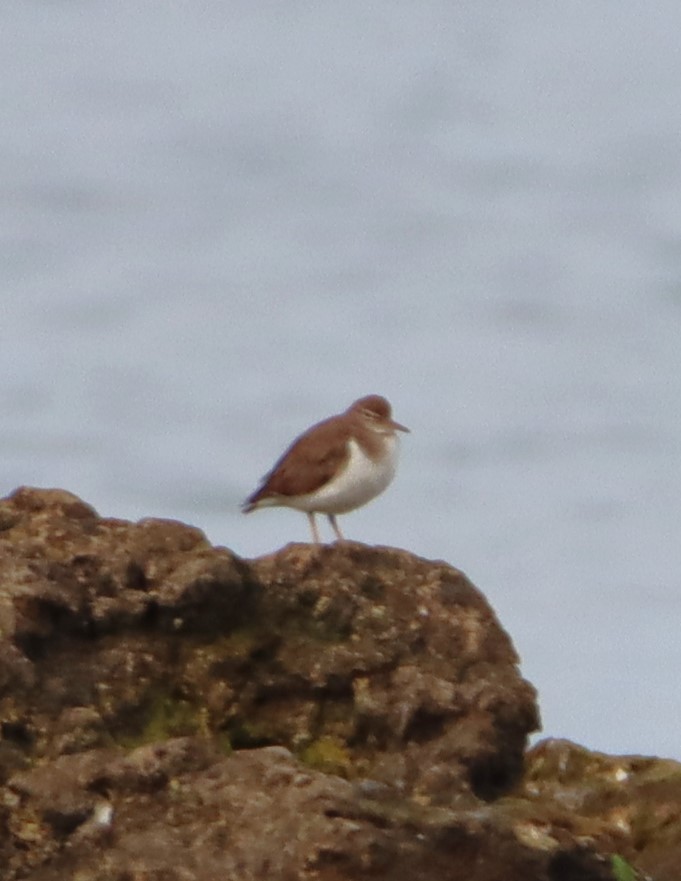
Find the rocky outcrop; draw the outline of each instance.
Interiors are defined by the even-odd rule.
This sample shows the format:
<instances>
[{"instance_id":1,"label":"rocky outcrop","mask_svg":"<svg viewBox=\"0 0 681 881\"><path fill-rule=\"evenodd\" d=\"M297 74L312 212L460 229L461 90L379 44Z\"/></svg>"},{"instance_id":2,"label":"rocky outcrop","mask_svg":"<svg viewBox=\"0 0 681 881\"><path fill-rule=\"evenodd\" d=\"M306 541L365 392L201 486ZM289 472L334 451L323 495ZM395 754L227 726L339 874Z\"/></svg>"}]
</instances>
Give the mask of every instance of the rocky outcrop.
<instances>
[{"instance_id":1,"label":"rocky outcrop","mask_svg":"<svg viewBox=\"0 0 681 881\"><path fill-rule=\"evenodd\" d=\"M661 872L660 881L675 878L663 866L681 851L673 822L664 846L649 848L656 822L642 822L654 809L673 813L676 766L669 762L654 786L660 764L596 757L568 744L545 744L525 755L527 736L540 724L534 690L519 674L516 652L488 604L462 573L443 563L425 561L403 551L345 543L320 548L294 544L271 556L249 562L208 543L200 531L172 521L146 520L136 524L99 517L91 507L64 491L21 489L0 504L0 879L143 881L286 879L466 879L470 881L631 881L630 860Z\"/></svg>"}]
</instances>

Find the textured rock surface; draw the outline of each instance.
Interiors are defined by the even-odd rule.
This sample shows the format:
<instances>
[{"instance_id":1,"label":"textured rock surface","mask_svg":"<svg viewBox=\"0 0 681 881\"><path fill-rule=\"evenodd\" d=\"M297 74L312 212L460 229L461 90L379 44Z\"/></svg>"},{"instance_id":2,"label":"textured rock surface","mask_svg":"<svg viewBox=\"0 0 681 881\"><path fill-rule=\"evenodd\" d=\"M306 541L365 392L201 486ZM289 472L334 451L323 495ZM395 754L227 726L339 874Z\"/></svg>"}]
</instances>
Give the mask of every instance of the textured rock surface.
<instances>
[{"instance_id":1,"label":"textured rock surface","mask_svg":"<svg viewBox=\"0 0 681 881\"><path fill-rule=\"evenodd\" d=\"M232 748L284 744L310 764L351 777L369 776L429 802L446 802L470 790L484 798L505 791L520 775L526 735L538 726L534 691L518 674L514 649L482 595L457 570L398 551L347 544L326 547L290 546L274 556L247 564L226 550L212 548L198 530L173 522L149 520L136 524L99 518L91 508L65 492L21 490L0 507L0 613L2 668L0 706L6 755L0 757L0 775L37 759L113 744L129 747L171 735L215 734Z\"/></svg>"},{"instance_id":2,"label":"textured rock surface","mask_svg":"<svg viewBox=\"0 0 681 881\"><path fill-rule=\"evenodd\" d=\"M100 751L64 757L15 778L9 789L16 803L12 816L12 834L27 846L34 863L30 877L35 881L161 879L176 881L262 881L266 879L393 879L397 881L440 879L569 881L576 878L600 881L611 879L605 860L572 845L553 854L520 843L511 823L484 805L472 811L431 808L396 799L392 793L305 768L282 746L240 751L225 758L205 740L187 737L138 748L125 756ZM112 805L110 824L103 808ZM95 807L107 822L96 821Z\"/></svg>"},{"instance_id":3,"label":"textured rock surface","mask_svg":"<svg viewBox=\"0 0 681 881\"><path fill-rule=\"evenodd\" d=\"M612 756L590 751L567 741L550 739L539 744L527 754L525 778L516 793L524 802L530 815L542 820L545 831L559 839L566 833L576 839L596 841L611 852L623 854L631 864L658 881L674 881L681 878L681 764L675 761L638 756Z\"/></svg>"},{"instance_id":4,"label":"textured rock surface","mask_svg":"<svg viewBox=\"0 0 681 881\"><path fill-rule=\"evenodd\" d=\"M618 853L666 879L679 848L676 765L598 757L567 744L545 744L531 752L523 775L526 735L539 726L534 690L519 676L514 648L481 594L455 568L398 551L350 543L320 548L296 544L262 560L248 561L209 545L200 531L175 522L146 520L137 524L101 518L88 505L64 491L22 489L0 503L0 879L135 881L407 878L524 881L607 881L615 877L610 854Z\"/></svg>"}]
</instances>

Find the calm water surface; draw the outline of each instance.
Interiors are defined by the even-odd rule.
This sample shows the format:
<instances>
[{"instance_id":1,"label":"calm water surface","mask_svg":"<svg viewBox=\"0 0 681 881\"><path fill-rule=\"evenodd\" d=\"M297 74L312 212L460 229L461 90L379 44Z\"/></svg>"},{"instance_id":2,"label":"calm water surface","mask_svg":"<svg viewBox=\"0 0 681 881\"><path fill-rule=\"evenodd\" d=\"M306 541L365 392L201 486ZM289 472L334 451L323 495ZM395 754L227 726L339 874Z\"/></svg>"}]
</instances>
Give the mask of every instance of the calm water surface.
<instances>
[{"instance_id":1,"label":"calm water surface","mask_svg":"<svg viewBox=\"0 0 681 881\"><path fill-rule=\"evenodd\" d=\"M288 511L240 515L238 505L296 432L369 392L385 393L413 433L404 439L401 471L387 494L343 522L348 536L445 559L465 570L489 597L522 656L522 671L539 689L546 734L575 738L593 748L680 756L681 506L681 8L675 3L403 2L290 4L6 0L0 11L0 407L0 488L4 494L20 484L63 486L81 495L106 515L180 517L244 556L254 556L307 536L306 518Z\"/></svg>"}]
</instances>

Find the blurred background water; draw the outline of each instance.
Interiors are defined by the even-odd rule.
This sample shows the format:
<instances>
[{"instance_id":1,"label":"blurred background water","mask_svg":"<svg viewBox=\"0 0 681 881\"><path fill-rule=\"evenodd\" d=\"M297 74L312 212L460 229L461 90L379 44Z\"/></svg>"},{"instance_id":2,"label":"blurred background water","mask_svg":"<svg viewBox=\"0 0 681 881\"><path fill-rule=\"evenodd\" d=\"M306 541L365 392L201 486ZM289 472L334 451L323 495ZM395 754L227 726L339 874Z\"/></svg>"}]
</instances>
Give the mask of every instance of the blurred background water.
<instances>
[{"instance_id":1,"label":"blurred background water","mask_svg":"<svg viewBox=\"0 0 681 881\"><path fill-rule=\"evenodd\" d=\"M204 528L211 540L253 557L309 535L304 516L282 510L242 516L237 506L296 433L370 391L389 396L397 419L410 426L397 481L379 501L343 519L347 536L446 560L465 570L491 600L522 656L522 671L539 689L546 734L573 738L593 748L680 757L681 415L681 6L673 2L500 0L297 2L6 0L0 9L0 489L4 495L20 484L64 486L108 516L178 518Z\"/></svg>"}]
</instances>

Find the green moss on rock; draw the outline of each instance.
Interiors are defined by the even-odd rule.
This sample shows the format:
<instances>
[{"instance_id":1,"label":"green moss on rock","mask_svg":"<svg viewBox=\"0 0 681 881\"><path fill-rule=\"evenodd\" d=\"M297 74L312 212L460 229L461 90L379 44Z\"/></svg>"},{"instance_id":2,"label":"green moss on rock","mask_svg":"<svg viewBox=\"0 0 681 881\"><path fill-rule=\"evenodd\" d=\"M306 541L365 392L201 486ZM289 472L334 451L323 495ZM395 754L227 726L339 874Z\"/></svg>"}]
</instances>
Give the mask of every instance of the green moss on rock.
<instances>
[{"instance_id":1,"label":"green moss on rock","mask_svg":"<svg viewBox=\"0 0 681 881\"><path fill-rule=\"evenodd\" d=\"M352 764L349 752L342 740L329 736L322 736L311 743L302 751L299 757L307 765L317 770L342 776L347 776Z\"/></svg>"},{"instance_id":2,"label":"green moss on rock","mask_svg":"<svg viewBox=\"0 0 681 881\"><path fill-rule=\"evenodd\" d=\"M115 738L120 745L127 749L133 749L146 744L175 737L202 733L206 733L206 724L203 711L190 702L174 695L166 689L152 689L149 693L142 712L135 724Z\"/></svg>"}]
</instances>

